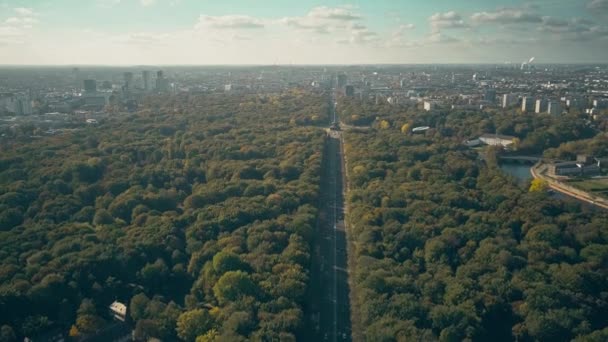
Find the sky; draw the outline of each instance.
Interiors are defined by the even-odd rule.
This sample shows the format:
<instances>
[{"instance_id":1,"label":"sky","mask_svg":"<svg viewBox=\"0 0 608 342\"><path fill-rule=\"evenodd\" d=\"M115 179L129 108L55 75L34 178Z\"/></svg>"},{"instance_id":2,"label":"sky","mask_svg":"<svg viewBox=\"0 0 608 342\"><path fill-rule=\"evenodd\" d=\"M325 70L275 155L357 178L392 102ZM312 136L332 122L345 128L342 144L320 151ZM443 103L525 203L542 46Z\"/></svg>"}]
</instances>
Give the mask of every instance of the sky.
<instances>
[{"instance_id":1,"label":"sky","mask_svg":"<svg viewBox=\"0 0 608 342\"><path fill-rule=\"evenodd\" d=\"M129 65L336 64L519 63L532 57L539 63L608 63L608 0L352 0L348 1L288 0L0 0L0 65Z\"/></svg>"}]
</instances>

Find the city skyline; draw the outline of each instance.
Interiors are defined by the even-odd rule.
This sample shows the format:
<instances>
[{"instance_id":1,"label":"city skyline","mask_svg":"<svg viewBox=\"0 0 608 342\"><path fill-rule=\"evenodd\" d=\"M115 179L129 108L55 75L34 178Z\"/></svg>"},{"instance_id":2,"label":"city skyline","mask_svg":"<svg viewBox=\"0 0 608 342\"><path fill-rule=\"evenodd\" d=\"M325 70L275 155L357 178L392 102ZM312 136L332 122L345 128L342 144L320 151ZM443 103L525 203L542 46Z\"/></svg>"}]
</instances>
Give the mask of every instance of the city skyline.
<instances>
[{"instance_id":1,"label":"city skyline","mask_svg":"<svg viewBox=\"0 0 608 342\"><path fill-rule=\"evenodd\" d=\"M576 2L564 0L472 1L411 1L406 4L391 0L369 1L303 1L296 3L274 0L266 1L264 7L250 0L230 0L217 3L180 0L98 0L85 3L69 0L52 1L0 1L0 65L159 65L340 64L510 63L518 65L535 55L537 63L599 63L608 59L608 27L603 23L608 16L608 0L592 0Z\"/></svg>"}]
</instances>

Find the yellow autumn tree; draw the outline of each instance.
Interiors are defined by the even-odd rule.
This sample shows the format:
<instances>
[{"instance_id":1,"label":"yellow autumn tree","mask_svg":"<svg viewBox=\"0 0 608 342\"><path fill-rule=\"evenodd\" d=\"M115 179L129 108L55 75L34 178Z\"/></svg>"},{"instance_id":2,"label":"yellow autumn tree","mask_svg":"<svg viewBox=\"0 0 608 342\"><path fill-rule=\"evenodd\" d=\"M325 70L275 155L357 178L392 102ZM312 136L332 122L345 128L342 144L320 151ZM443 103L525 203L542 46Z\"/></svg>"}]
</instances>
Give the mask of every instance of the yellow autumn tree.
<instances>
[{"instance_id":1,"label":"yellow autumn tree","mask_svg":"<svg viewBox=\"0 0 608 342\"><path fill-rule=\"evenodd\" d=\"M390 123L386 120L382 120L379 125L380 129L385 129L383 130L390 128Z\"/></svg>"},{"instance_id":2,"label":"yellow autumn tree","mask_svg":"<svg viewBox=\"0 0 608 342\"><path fill-rule=\"evenodd\" d=\"M532 179L531 185L529 189L530 192L537 192L544 191L548 189L548 184L545 180L539 179L534 179L533 181Z\"/></svg>"},{"instance_id":3,"label":"yellow autumn tree","mask_svg":"<svg viewBox=\"0 0 608 342\"><path fill-rule=\"evenodd\" d=\"M79 329L74 325L72 325L70 330L69 331L69 336L72 337L76 337L80 335Z\"/></svg>"},{"instance_id":4,"label":"yellow autumn tree","mask_svg":"<svg viewBox=\"0 0 608 342\"><path fill-rule=\"evenodd\" d=\"M407 123L405 124L401 127L401 131L402 133L406 133L406 135L409 131L410 129L410 124Z\"/></svg>"}]
</instances>

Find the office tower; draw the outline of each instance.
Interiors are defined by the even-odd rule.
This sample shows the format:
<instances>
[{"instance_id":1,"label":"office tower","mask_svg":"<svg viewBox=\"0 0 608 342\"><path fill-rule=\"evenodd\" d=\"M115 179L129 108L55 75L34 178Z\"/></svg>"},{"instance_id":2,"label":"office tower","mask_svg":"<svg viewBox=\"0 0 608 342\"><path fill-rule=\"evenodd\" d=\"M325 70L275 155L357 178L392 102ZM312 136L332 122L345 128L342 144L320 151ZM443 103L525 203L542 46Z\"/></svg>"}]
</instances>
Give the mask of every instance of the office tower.
<instances>
[{"instance_id":1,"label":"office tower","mask_svg":"<svg viewBox=\"0 0 608 342\"><path fill-rule=\"evenodd\" d=\"M535 105L535 113L538 114L547 112L548 107L548 103L546 99L537 99Z\"/></svg>"},{"instance_id":2,"label":"office tower","mask_svg":"<svg viewBox=\"0 0 608 342\"><path fill-rule=\"evenodd\" d=\"M402 88L402 89L406 87L407 85L407 80L405 79L401 79L400 82L400 88ZM366 83L364 82L363 82L364 84Z\"/></svg>"},{"instance_id":3,"label":"office tower","mask_svg":"<svg viewBox=\"0 0 608 342\"><path fill-rule=\"evenodd\" d=\"M525 96L522 100L522 106L521 108L522 112L526 113L530 112L534 110L535 101L533 97Z\"/></svg>"},{"instance_id":4,"label":"office tower","mask_svg":"<svg viewBox=\"0 0 608 342\"><path fill-rule=\"evenodd\" d=\"M157 72L156 86L156 90L159 92L165 92L169 90L169 80L165 78L164 79L163 71L161 70Z\"/></svg>"},{"instance_id":5,"label":"office tower","mask_svg":"<svg viewBox=\"0 0 608 342\"><path fill-rule=\"evenodd\" d=\"M580 96L574 96L569 99L568 99L566 104L570 110L575 109L582 111L584 111L584 110L586 106L586 101L584 97Z\"/></svg>"},{"instance_id":6,"label":"office tower","mask_svg":"<svg viewBox=\"0 0 608 342\"><path fill-rule=\"evenodd\" d=\"M502 108L508 108L517 104L517 97L513 94L504 94L502 98Z\"/></svg>"},{"instance_id":7,"label":"office tower","mask_svg":"<svg viewBox=\"0 0 608 342\"><path fill-rule=\"evenodd\" d=\"M97 90L97 85L96 80L91 79L87 79L83 81L84 89L85 93L95 93Z\"/></svg>"},{"instance_id":8,"label":"office tower","mask_svg":"<svg viewBox=\"0 0 608 342\"><path fill-rule=\"evenodd\" d=\"M493 89L487 89L484 94L484 100L489 102L494 103L496 100L496 91Z\"/></svg>"},{"instance_id":9,"label":"office tower","mask_svg":"<svg viewBox=\"0 0 608 342\"><path fill-rule=\"evenodd\" d=\"M560 102L556 100L551 100L550 102L549 100L547 111L548 114L558 116L556 115L561 115L563 111L563 109Z\"/></svg>"},{"instance_id":10,"label":"office tower","mask_svg":"<svg viewBox=\"0 0 608 342\"><path fill-rule=\"evenodd\" d=\"M143 72L142 70L143 87L145 91L149 91L151 88L150 71L146 70L144 70Z\"/></svg>"},{"instance_id":11,"label":"office tower","mask_svg":"<svg viewBox=\"0 0 608 342\"><path fill-rule=\"evenodd\" d=\"M339 74L337 77L337 84L338 88L342 88L346 86L347 84L347 80L348 80L346 75L344 74Z\"/></svg>"},{"instance_id":12,"label":"office tower","mask_svg":"<svg viewBox=\"0 0 608 342\"><path fill-rule=\"evenodd\" d=\"M124 88L127 92L132 87L133 83L133 73L131 72L125 72L124 75Z\"/></svg>"},{"instance_id":13,"label":"office tower","mask_svg":"<svg viewBox=\"0 0 608 342\"><path fill-rule=\"evenodd\" d=\"M599 110L607 109L608 107L608 100L606 99L595 99L593 102L593 107Z\"/></svg>"},{"instance_id":14,"label":"office tower","mask_svg":"<svg viewBox=\"0 0 608 342\"><path fill-rule=\"evenodd\" d=\"M345 95L349 97L355 96L354 95L355 91L354 90L354 86L350 85L347 85L345 88Z\"/></svg>"}]
</instances>

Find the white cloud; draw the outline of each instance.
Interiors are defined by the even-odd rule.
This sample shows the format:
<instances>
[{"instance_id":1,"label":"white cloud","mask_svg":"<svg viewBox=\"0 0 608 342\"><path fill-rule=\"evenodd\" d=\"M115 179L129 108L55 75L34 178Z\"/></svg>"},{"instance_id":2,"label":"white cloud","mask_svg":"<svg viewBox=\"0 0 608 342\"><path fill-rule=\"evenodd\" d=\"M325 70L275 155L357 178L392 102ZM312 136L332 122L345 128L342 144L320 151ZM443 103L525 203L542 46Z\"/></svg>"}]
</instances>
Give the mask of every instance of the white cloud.
<instances>
[{"instance_id":1,"label":"white cloud","mask_svg":"<svg viewBox=\"0 0 608 342\"><path fill-rule=\"evenodd\" d=\"M243 15L233 15L217 16L201 15L199 18L199 23L197 24L197 28L205 27L209 28L222 29L257 29L264 28L264 22L257 18L249 16Z\"/></svg>"},{"instance_id":2,"label":"white cloud","mask_svg":"<svg viewBox=\"0 0 608 342\"><path fill-rule=\"evenodd\" d=\"M345 29L349 27L353 28L357 25L361 25L356 22L363 18L359 13L355 12L352 6L331 7L321 6L311 9L306 15L298 17L286 17L279 20L280 23L296 29L314 32L320 34L326 34L338 30Z\"/></svg>"},{"instance_id":3,"label":"white cloud","mask_svg":"<svg viewBox=\"0 0 608 342\"><path fill-rule=\"evenodd\" d=\"M334 8L323 6L313 8L309 13L308 16L312 18L327 19L332 20L347 21L358 20L362 18L361 16L353 11L351 6L334 7Z\"/></svg>"},{"instance_id":4,"label":"white cloud","mask_svg":"<svg viewBox=\"0 0 608 342\"><path fill-rule=\"evenodd\" d=\"M18 7L13 10L19 15L24 16L33 16L37 14L30 8Z\"/></svg>"},{"instance_id":5,"label":"white cloud","mask_svg":"<svg viewBox=\"0 0 608 342\"><path fill-rule=\"evenodd\" d=\"M141 0L139 1L142 6L146 7L154 5L156 2L156 0Z\"/></svg>"},{"instance_id":6,"label":"white cloud","mask_svg":"<svg viewBox=\"0 0 608 342\"><path fill-rule=\"evenodd\" d=\"M538 23L542 22L542 17L525 9L517 9L505 8L492 12L482 12L474 13L471 17L472 21L478 24L490 24L494 23L499 24L515 24Z\"/></svg>"},{"instance_id":7,"label":"white cloud","mask_svg":"<svg viewBox=\"0 0 608 342\"><path fill-rule=\"evenodd\" d=\"M10 17L5 20L5 23L11 25L24 25L22 26L31 25L36 23L39 21L35 18L29 17Z\"/></svg>"},{"instance_id":8,"label":"white cloud","mask_svg":"<svg viewBox=\"0 0 608 342\"><path fill-rule=\"evenodd\" d=\"M469 28L469 25L463 20L462 16L454 11L450 11L445 13L436 13L429 17L429 22L434 33L444 29Z\"/></svg>"}]
</instances>

